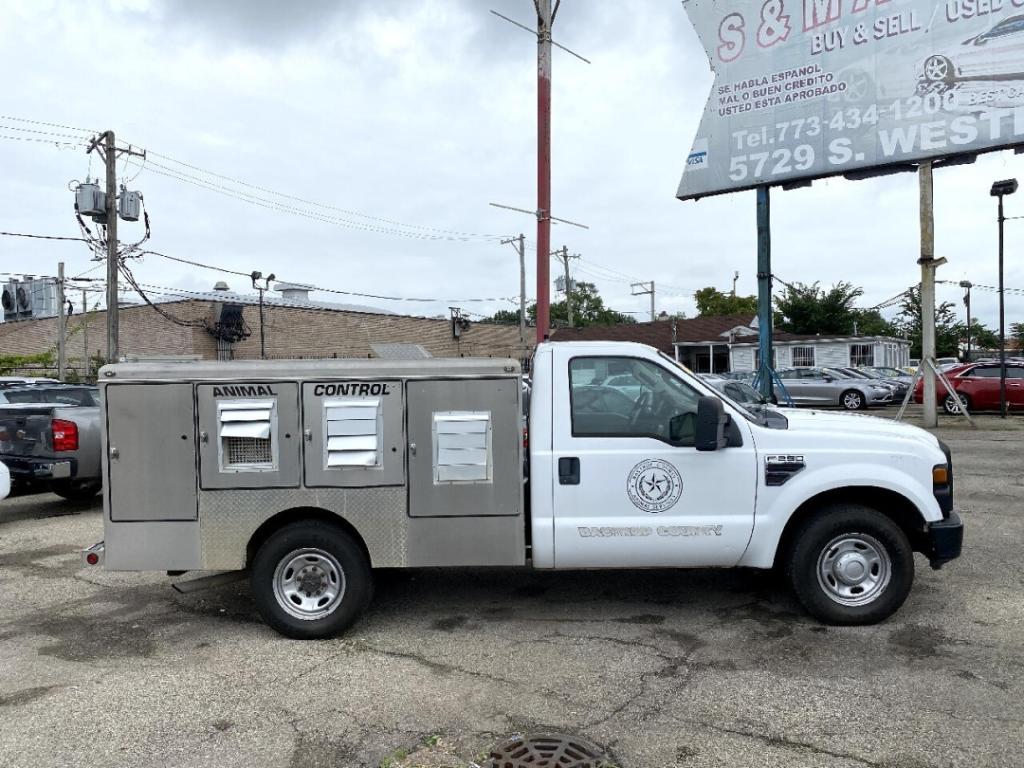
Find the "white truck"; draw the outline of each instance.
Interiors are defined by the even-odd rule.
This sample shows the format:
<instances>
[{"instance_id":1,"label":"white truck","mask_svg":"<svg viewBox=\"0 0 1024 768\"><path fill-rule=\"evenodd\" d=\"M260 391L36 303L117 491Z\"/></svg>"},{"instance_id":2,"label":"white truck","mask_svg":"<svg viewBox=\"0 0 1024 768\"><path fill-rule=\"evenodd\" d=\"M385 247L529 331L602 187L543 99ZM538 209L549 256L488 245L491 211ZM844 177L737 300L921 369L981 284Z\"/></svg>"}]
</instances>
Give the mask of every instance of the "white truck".
<instances>
[{"instance_id":1,"label":"white truck","mask_svg":"<svg viewBox=\"0 0 1024 768\"><path fill-rule=\"evenodd\" d=\"M805 411L748 411L657 350L633 343L542 343L533 361L527 450L521 422L523 389L519 365L512 360L359 360L116 364L102 368L100 382L104 413L104 541L82 552L86 563L118 570L223 571L247 569L258 610L272 627L293 638L326 638L350 626L371 600L373 567L527 566L540 569L662 568L667 567L780 569L812 616L832 624L865 624L883 620L899 608L911 590L917 551L936 568L960 555L963 527L953 507L951 456L933 435L909 425L859 415ZM629 387L604 386L613 377Z\"/></svg>"}]
</instances>

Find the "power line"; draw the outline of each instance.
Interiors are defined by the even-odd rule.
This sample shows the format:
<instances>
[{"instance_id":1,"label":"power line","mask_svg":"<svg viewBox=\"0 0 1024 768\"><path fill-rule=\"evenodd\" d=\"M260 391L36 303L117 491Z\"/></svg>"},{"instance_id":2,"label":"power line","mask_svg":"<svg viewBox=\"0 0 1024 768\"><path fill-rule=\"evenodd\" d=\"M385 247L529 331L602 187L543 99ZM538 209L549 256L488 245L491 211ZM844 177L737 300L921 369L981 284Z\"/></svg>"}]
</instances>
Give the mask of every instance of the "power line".
<instances>
[{"instance_id":1,"label":"power line","mask_svg":"<svg viewBox=\"0 0 1024 768\"><path fill-rule=\"evenodd\" d=\"M18 237L23 238L46 240L64 241L90 242L88 238L77 237L41 235L0 231L0 236Z\"/></svg>"}]
</instances>

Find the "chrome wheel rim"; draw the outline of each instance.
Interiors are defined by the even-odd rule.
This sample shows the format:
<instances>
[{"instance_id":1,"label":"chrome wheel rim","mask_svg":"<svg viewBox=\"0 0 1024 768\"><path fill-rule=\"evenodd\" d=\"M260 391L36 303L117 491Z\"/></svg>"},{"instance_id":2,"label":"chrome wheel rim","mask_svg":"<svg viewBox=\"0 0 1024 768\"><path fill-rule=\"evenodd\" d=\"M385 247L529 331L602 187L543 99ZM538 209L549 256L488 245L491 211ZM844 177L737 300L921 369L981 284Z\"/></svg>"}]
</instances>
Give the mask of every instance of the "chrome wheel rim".
<instances>
[{"instance_id":1,"label":"chrome wheel rim","mask_svg":"<svg viewBox=\"0 0 1024 768\"><path fill-rule=\"evenodd\" d=\"M843 401L844 405L847 409L854 410L859 409L863 400L860 395L851 392L846 394Z\"/></svg>"},{"instance_id":2,"label":"chrome wheel rim","mask_svg":"<svg viewBox=\"0 0 1024 768\"><path fill-rule=\"evenodd\" d=\"M846 606L862 606L874 601L884 592L890 580L892 568L891 559L885 547L874 537L861 533L848 533L835 538L824 547L818 558L817 571L818 582L825 594L836 603Z\"/></svg>"},{"instance_id":3,"label":"chrome wheel rim","mask_svg":"<svg viewBox=\"0 0 1024 768\"><path fill-rule=\"evenodd\" d=\"M943 57L931 57L927 62L925 66L925 73L927 78L932 81L943 80L948 77L949 69L948 63Z\"/></svg>"},{"instance_id":4,"label":"chrome wheel rim","mask_svg":"<svg viewBox=\"0 0 1024 768\"><path fill-rule=\"evenodd\" d=\"M956 414L960 412L962 407L966 407L966 397L955 397L952 395L947 395L945 403L946 410L951 414Z\"/></svg>"},{"instance_id":5,"label":"chrome wheel rim","mask_svg":"<svg viewBox=\"0 0 1024 768\"><path fill-rule=\"evenodd\" d=\"M282 609L291 616L303 620L316 620L330 615L341 603L344 596L346 584L344 572L338 560L328 552L317 548L303 548L292 552L282 558L274 572L273 581L274 595Z\"/></svg>"}]
</instances>

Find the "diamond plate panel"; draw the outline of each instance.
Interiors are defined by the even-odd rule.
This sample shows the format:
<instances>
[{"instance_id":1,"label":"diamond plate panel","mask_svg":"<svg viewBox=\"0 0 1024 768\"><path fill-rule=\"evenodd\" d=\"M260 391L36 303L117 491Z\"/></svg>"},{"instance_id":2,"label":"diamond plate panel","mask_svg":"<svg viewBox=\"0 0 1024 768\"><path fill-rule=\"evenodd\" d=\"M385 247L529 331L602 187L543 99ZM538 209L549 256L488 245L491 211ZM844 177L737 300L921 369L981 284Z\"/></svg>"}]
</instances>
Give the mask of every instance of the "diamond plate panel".
<instances>
[{"instance_id":1,"label":"diamond plate panel","mask_svg":"<svg viewBox=\"0 0 1024 768\"><path fill-rule=\"evenodd\" d=\"M406 513L406 491L404 487L316 489L269 489L202 491L199 498L199 514L203 567L207 570L233 570L245 567L246 546L252 535L266 520L285 510L303 507L312 507L329 511L348 521L361 535L368 549L373 567L404 567L407 562L408 517Z\"/></svg>"}]
</instances>

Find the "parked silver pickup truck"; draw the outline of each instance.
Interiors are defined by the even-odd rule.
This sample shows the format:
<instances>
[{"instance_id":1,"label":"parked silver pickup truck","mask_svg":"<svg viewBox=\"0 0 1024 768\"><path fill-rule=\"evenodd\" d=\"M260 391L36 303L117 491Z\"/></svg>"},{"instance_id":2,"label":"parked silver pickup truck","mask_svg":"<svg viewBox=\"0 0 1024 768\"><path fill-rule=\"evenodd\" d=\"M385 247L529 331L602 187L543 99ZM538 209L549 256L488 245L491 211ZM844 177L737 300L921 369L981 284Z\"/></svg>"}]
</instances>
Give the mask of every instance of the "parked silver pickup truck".
<instances>
[{"instance_id":1,"label":"parked silver pickup truck","mask_svg":"<svg viewBox=\"0 0 1024 768\"><path fill-rule=\"evenodd\" d=\"M91 498L101 491L101 416L95 389L90 387L57 386L49 387L37 385L24 389L8 389L3 391L0 406L0 460L9 470L12 489L32 487L49 490L65 498L74 500Z\"/></svg>"}]
</instances>

